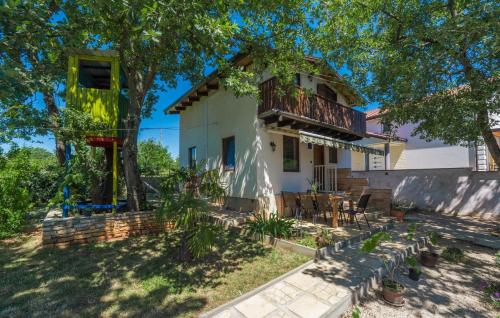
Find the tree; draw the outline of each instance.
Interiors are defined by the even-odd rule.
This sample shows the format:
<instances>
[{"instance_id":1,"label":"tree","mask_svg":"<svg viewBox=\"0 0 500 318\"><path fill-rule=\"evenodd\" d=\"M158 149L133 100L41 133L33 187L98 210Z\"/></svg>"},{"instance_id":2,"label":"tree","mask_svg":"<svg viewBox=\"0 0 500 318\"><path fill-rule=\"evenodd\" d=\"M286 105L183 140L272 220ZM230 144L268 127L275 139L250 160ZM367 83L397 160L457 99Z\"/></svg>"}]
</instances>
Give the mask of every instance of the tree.
<instances>
[{"instance_id":1,"label":"tree","mask_svg":"<svg viewBox=\"0 0 500 318\"><path fill-rule=\"evenodd\" d=\"M271 72L291 82L294 74L305 67L304 55L308 40L311 36L312 26L307 18L313 3L307 0L251 1L162 1L80 0L75 8L78 17L86 20L92 34L101 47L112 48L118 51L129 89L130 107L124 122L126 128L123 149L124 166L129 208L139 210L143 196L137 159L137 135L142 117L150 115L153 106L157 99L156 93L164 86L175 86L178 78L184 78L196 82L202 77L207 63L224 73L224 84L239 94L257 93L256 75L269 65ZM236 52L246 52L254 59L255 71L234 68L226 59Z\"/></svg>"},{"instance_id":2,"label":"tree","mask_svg":"<svg viewBox=\"0 0 500 318\"><path fill-rule=\"evenodd\" d=\"M67 48L84 46L90 40L85 32L85 26L78 16L72 16L71 3L51 0L39 1L8 1L2 4L0 11L0 50L1 54L0 65L0 142L6 142L16 138L30 139L33 135L45 135L60 128L60 110L56 101L66 80L67 68ZM65 159L63 142L56 136L56 153L59 163L63 164ZM42 108L37 108L36 99L41 99ZM72 18L72 23L68 23L67 17Z\"/></svg>"},{"instance_id":3,"label":"tree","mask_svg":"<svg viewBox=\"0 0 500 318\"><path fill-rule=\"evenodd\" d=\"M500 102L497 96L499 87L499 46L498 35L500 31L498 19L500 7L497 1L489 0L459 1L455 0L437 1L354 1L337 0L328 2L315 13L320 27L319 33L323 54L337 65L345 65L353 72L348 76L372 101L380 103L387 114L384 120L400 125L406 123L413 123L417 125L413 133L425 139L440 139L449 144L467 144L478 141L482 137L497 165L500 165L500 148L492 132L492 127L500 122L494 117L500 115Z\"/></svg>"},{"instance_id":4,"label":"tree","mask_svg":"<svg viewBox=\"0 0 500 318\"><path fill-rule=\"evenodd\" d=\"M173 158L168 149L152 139L147 139L149 140L139 142L138 149L138 160L139 170L141 175L154 176L164 174L166 174L177 166L177 162Z\"/></svg>"}]
</instances>

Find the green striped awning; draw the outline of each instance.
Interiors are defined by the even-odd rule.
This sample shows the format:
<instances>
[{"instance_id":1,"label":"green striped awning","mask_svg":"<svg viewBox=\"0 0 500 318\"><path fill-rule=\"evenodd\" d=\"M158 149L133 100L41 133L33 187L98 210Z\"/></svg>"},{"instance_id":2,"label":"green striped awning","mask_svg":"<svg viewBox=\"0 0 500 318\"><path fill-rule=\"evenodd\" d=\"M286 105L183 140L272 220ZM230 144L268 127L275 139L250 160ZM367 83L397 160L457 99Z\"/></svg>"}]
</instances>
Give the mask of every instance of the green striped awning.
<instances>
[{"instance_id":1,"label":"green striped awning","mask_svg":"<svg viewBox=\"0 0 500 318\"><path fill-rule=\"evenodd\" d=\"M344 141L329 137L302 131L299 131L300 142L304 143L308 143L343 149L370 154L384 156L385 154L384 150L358 145L350 142Z\"/></svg>"}]
</instances>

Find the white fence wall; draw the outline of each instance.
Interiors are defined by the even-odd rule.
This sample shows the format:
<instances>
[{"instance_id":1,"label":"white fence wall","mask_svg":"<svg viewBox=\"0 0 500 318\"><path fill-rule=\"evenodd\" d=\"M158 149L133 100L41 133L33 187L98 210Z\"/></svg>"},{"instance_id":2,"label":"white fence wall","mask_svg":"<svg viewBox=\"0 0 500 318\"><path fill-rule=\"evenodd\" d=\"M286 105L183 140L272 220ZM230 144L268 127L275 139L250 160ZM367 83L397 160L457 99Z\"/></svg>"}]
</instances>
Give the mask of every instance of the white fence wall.
<instances>
[{"instance_id":1,"label":"white fence wall","mask_svg":"<svg viewBox=\"0 0 500 318\"><path fill-rule=\"evenodd\" d=\"M500 172L475 172L468 168L453 168L451 169L423 169L356 172L352 171L352 176L369 178L369 186L375 188L393 188L393 201L413 202L419 209L429 209L448 214L467 216L474 216L483 218L500 220Z\"/></svg>"}]
</instances>

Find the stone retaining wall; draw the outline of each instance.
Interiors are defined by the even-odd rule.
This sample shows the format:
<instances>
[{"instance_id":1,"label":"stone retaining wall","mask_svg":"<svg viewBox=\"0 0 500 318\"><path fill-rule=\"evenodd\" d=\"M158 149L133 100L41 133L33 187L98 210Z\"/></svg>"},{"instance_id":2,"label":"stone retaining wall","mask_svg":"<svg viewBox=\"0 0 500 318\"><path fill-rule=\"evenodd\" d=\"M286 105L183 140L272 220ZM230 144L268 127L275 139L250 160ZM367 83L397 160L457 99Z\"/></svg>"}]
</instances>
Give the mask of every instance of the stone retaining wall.
<instances>
[{"instance_id":1,"label":"stone retaining wall","mask_svg":"<svg viewBox=\"0 0 500 318\"><path fill-rule=\"evenodd\" d=\"M150 211L134 212L94 215L88 217L83 216L64 218L49 216L43 220L42 239L43 246L65 246L73 244L78 244L123 239L131 236L152 233L156 233L162 230L171 228L171 224L162 224L157 222L154 212Z\"/></svg>"}]
</instances>

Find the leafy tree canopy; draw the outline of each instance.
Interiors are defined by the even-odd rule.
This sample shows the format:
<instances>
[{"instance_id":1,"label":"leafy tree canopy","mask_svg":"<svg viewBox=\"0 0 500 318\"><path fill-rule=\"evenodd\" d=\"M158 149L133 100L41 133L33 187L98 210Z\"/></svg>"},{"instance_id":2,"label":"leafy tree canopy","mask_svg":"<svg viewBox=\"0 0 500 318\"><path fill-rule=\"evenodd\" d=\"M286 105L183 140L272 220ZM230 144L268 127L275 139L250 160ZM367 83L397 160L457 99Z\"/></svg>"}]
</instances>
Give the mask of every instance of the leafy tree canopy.
<instances>
[{"instance_id":1,"label":"leafy tree canopy","mask_svg":"<svg viewBox=\"0 0 500 318\"><path fill-rule=\"evenodd\" d=\"M138 160L139 168L141 175L152 176L162 175L166 174L177 166L177 162L172 156L167 147L165 147L158 142L151 139L143 141L139 142L138 149Z\"/></svg>"},{"instance_id":2,"label":"leafy tree canopy","mask_svg":"<svg viewBox=\"0 0 500 318\"><path fill-rule=\"evenodd\" d=\"M457 0L413 1L392 1L378 0L370 1L335 0L327 2L316 11L316 18L321 21L318 34L322 39L324 55L337 65L347 65L351 72L350 77L367 95L370 100L380 103L387 112L386 120L398 124L417 123L414 133L426 139L441 139L450 144L466 144L482 137L486 142L490 151L499 163L500 150L491 133L491 128L498 124L500 106L498 98L492 98L499 90L499 58L500 43L498 39L500 6L498 1L488 0L461 1Z\"/></svg>"}]
</instances>

